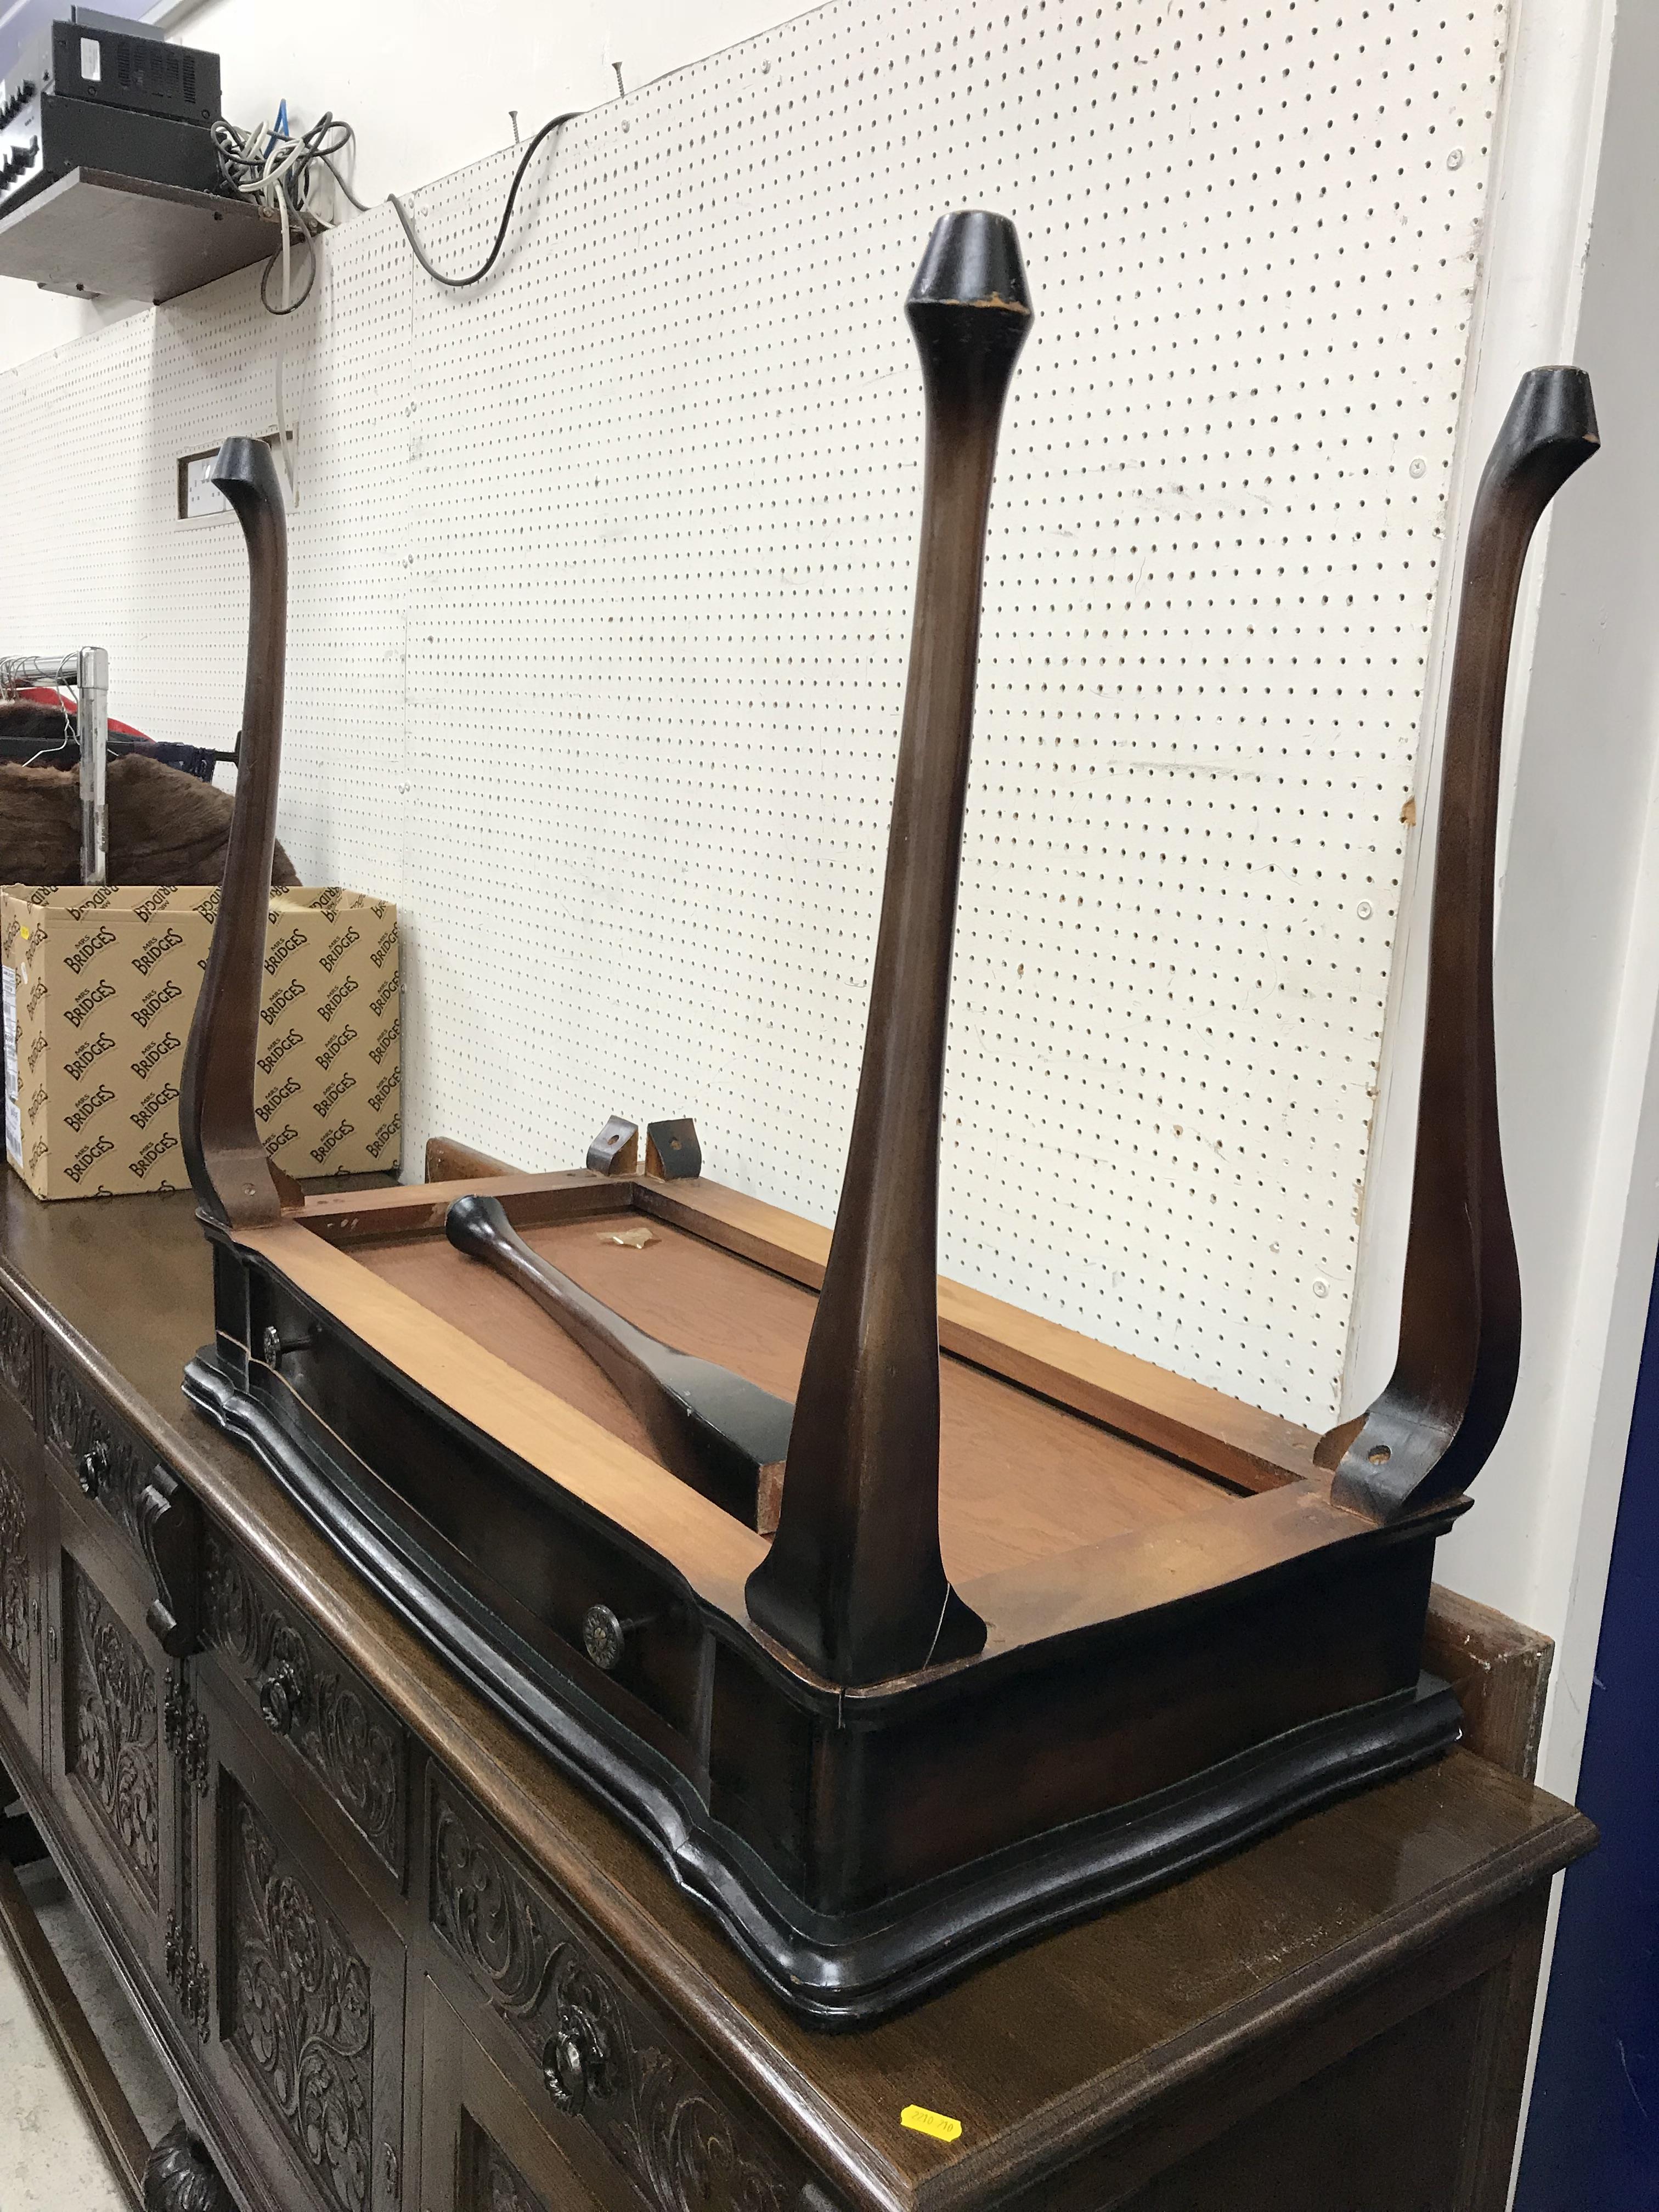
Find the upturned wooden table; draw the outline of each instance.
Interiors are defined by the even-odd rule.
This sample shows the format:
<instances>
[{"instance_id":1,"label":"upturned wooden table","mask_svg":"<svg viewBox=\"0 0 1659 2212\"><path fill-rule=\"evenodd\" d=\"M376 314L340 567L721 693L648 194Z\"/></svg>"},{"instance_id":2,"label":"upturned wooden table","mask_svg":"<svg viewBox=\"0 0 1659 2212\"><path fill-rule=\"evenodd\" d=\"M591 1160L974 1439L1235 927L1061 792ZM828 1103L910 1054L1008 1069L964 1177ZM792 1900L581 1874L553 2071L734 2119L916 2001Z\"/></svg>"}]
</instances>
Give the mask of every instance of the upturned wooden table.
<instances>
[{"instance_id":1,"label":"upturned wooden table","mask_svg":"<svg viewBox=\"0 0 1659 2212\"><path fill-rule=\"evenodd\" d=\"M1580 1814L1468 1749L1294 1824L1229 1862L1026 1948L879 2027L828 2035L787 2018L640 1845L454 1680L373 1599L265 1475L185 1406L179 1372L211 1331L209 1259L186 1194L41 1206L8 1173L0 1182L0 1761L109 1946L179 2078L193 2127L148 2154L2 1884L0 1909L136 2193L147 2161L155 2204L210 2206L224 2174L252 2207L331 2212L556 2212L593 2206L686 2212L1042 2207L1045 2212L1486 2212L1505 2203L1550 1878L1594 1840ZM1462 1659L1477 1738L1498 1735L1491 1698L1539 1679L1538 1645L1481 1653L1455 1609L1437 1626L1445 1663ZM183 1619L158 1602L157 1567L192 1529L203 1568ZM961 2123L948 2142L902 2124L913 2106Z\"/></svg>"}]
</instances>

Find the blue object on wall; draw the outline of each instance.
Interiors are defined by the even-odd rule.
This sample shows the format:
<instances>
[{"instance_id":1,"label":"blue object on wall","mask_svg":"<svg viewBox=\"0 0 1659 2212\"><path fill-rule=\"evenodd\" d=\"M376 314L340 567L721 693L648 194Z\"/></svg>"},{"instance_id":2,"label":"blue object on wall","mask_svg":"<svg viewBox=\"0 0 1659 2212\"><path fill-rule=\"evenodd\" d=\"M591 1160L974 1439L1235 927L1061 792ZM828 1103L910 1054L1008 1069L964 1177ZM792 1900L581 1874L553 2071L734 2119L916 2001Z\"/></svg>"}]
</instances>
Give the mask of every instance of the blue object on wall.
<instances>
[{"instance_id":1,"label":"blue object on wall","mask_svg":"<svg viewBox=\"0 0 1659 2212\"><path fill-rule=\"evenodd\" d=\"M1659 2212L1659 1287L1650 1301L1607 1587L1577 1800L1602 1831L1600 1847L1567 1873L1515 2212Z\"/></svg>"}]
</instances>

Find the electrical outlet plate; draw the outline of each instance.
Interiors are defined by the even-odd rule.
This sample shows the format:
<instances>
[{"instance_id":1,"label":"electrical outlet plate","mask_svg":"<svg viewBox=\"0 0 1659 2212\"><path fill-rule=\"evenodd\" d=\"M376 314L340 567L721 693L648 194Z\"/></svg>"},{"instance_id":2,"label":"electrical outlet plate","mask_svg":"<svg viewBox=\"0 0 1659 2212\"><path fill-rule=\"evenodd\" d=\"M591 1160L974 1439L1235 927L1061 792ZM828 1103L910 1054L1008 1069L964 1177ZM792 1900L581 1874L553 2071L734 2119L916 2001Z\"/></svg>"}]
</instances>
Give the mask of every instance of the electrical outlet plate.
<instances>
[{"instance_id":1,"label":"electrical outlet plate","mask_svg":"<svg viewBox=\"0 0 1659 2212\"><path fill-rule=\"evenodd\" d=\"M218 520L228 517L233 510L209 479L218 450L216 447L200 453L179 457L177 463L177 519L181 522L197 524ZM297 483L286 488L287 502L290 512L298 507ZM275 451L279 450L279 434L273 430L264 434L264 441ZM297 424L287 433L290 450L297 451Z\"/></svg>"}]
</instances>

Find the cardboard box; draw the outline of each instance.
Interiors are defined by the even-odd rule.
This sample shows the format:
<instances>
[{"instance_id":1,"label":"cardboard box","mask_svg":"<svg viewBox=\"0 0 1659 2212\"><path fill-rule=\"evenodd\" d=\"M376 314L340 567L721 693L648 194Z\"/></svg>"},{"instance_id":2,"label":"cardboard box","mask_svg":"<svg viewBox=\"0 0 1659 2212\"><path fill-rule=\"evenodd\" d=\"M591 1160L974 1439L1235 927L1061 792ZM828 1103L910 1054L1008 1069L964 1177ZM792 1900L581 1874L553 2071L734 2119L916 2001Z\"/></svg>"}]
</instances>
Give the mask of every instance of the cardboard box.
<instances>
[{"instance_id":1,"label":"cardboard box","mask_svg":"<svg viewBox=\"0 0 1659 2212\"><path fill-rule=\"evenodd\" d=\"M185 1180L178 1129L179 1080L220 896L216 888L11 887L0 893L0 985L3 985L6 1153L13 1167L42 1200L179 1188ZM272 892L254 1098L268 1155L300 1180L372 1169L396 1170L399 1163L401 1036L397 909L392 903L331 887Z\"/></svg>"}]
</instances>

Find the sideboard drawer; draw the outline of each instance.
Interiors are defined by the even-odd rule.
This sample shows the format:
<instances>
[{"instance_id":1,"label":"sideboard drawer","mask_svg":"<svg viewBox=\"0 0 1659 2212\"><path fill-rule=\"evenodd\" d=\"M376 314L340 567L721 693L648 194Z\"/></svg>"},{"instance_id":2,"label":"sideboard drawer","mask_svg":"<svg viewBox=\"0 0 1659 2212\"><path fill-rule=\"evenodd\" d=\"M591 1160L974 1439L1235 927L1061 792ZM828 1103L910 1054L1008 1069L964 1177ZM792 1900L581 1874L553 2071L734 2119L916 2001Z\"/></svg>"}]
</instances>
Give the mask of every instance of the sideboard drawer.
<instances>
[{"instance_id":1,"label":"sideboard drawer","mask_svg":"<svg viewBox=\"0 0 1659 2212\"><path fill-rule=\"evenodd\" d=\"M518 2095L429 1980L424 1985L422 2100L423 2128L422 2212L607 2212L603 2200L587 2190L532 2106Z\"/></svg>"},{"instance_id":2,"label":"sideboard drawer","mask_svg":"<svg viewBox=\"0 0 1659 2212\"><path fill-rule=\"evenodd\" d=\"M200 1632L204 1645L216 1655L234 1692L312 1773L321 1790L402 1890L407 1879L409 1747L404 1727L324 1636L276 1592L210 1522L204 1533Z\"/></svg>"},{"instance_id":3,"label":"sideboard drawer","mask_svg":"<svg viewBox=\"0 0 1659 2212\"><path fill-rule=\"evenodd\" d=\"M50 1455L76 1485L83 1496L97 1504L137 1548L139 1545L138 1502L157 1464L157 1454L142 1442L57 1352L50 1352L46 1358L46 1438Z\"/></svg>"},{"instance_id":4,"label":"sideboard drawer","mask_svg":"<svg viewBox=\"0 0 1659 2212\"><path fill-rule=\"evenodd\" d=\"M27 1315L5 1293L0 1291L0 1391L23 1413L31 1430L38 1426L37 1395L40 1353L40 1332Z\"/></svg>"},{"instance_id":5,"label":"sideboard drawer","mask_svg":"<svg viewBox=\"0 0 1659 2212\"><path fill-rule=\"evenodd\" d=\"M433 1768L428 1808L428 1905L437 1942L488 2006L497 2057L573 2166L610 2203L624 2182L655 2212L680 2212L690 2203L717 2212L782 2212L796 2205L810 2171L738 2098L722 2094L641 1997L613 1972L555 1903L554 1893L457 1785Z\"/></svg>"}]
</instances>

